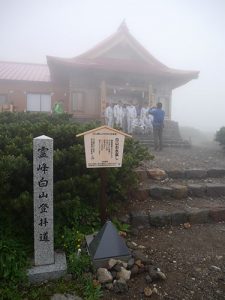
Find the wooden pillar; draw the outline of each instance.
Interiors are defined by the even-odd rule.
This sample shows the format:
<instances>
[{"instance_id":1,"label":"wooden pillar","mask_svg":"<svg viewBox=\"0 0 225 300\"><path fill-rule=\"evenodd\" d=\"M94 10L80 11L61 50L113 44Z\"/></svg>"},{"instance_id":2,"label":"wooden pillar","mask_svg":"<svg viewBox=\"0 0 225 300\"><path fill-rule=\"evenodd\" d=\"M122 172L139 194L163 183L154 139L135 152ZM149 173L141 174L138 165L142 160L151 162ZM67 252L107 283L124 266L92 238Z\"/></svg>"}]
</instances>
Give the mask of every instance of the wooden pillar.
<instances>
[{"instance_id":1,"label":"wooden pillar","mask_svg":"<svg viewBox=\"0 0 225 300\"><path fill-rule=\"evenodd\" d=\"M101 100L100 107L100 117L103 121L104 116L104 112L106 107L106 83L103 79L100 86L100 102Z\"/></svg>"},{"instance_id":2,"label":"wooden pillar","mask_svg":"<svg viewBox=\"0 0 225 300\"><path fill-rule=\"evenodd\" d=\"M156 103L155 99L155 95L153 91L153 87L152 84L149 84L149 106L151 107L155 105Z\"/></svg>"}]
</instances>

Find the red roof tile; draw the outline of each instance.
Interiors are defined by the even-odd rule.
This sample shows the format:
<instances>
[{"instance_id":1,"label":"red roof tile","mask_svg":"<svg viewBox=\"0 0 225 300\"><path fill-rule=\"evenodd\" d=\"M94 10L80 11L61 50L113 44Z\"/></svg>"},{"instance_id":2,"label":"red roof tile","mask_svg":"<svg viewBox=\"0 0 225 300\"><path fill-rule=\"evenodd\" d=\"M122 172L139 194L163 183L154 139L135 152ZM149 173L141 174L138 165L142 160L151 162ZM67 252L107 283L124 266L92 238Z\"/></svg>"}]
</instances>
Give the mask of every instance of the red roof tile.
<instances>
[{"instance_id":1,"label":"red roof tile","mask_svg":"<svg viewBox=\"0 0 225 300\"><path fill-rule=\"evenodd\" d=\"M21 63L9 62L0 62L0 80L15 80L22 81L43 82L49 82L51 81L50 76L49 69L47 65L41 64Z\"/></svg>"}]
</instances>

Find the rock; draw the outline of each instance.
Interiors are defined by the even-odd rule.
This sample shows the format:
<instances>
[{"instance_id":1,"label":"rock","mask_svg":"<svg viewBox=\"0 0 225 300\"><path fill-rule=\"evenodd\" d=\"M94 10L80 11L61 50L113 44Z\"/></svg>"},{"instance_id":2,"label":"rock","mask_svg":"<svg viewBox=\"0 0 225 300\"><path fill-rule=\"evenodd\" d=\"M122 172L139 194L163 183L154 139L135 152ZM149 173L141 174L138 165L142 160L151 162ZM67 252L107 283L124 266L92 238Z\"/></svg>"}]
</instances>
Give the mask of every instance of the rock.
<instances>
[{"instance_id":1,"label":"rock","mask_svg":"<svg viewBox=\"0 0 225 300\"><path fill-rule=\"evenodd\" d=\"M144 254L144 253L139 250L134 250L133 253L132 253L135 260L140 260L143 262L141 263L147 264L151 264L152 261L151 261L149 257Z\"/></svg>"},{"instance_id":2,"label":"rock","mask_svg":"<svg viewBox=\"0 0 225 300\"><path fill-rule=\"evenodd\" d=\"M49 299L54 300L81 300L83 299L78 296L69 294L55 294Z\"/></svg>"},{"instance_id":3,"label":"rock","mask_svg":"<svg viewBox=\"0 0 225 300\"><path fill-rule=\"evenodd\" d=\"M210 269L214 271L219 271L220 273L221 269L221 268L214 265L213 265L209 267L211 268Z\"/></svg>"},{"instance_id":4,"label":"rock","mask_svg":"<svg viewBox=\"0 0 225 300\"><path fill-rule=\"evenodd\" d=\"M127 237L127 233L124 231L120 231L118 232L121 237L126 238Z\"/></svg>"},{"instance_id":5,"label":"rock","mask_svg":"<svg viewBox=\"0 0 225 300\"><path fill-rule=\"evenodd\" d=\"M145 249L146 247L142 245L138 245L138 249Z\"/></svg>"},{"instance_id":6,"label":"rock","mask_svg":"<svg viewBox=\"0 0 225 300\"><path fill-rule=\"evenodd\" d=\"M133 267L131 269L131 274L132 276L138 274L139 270L138 266L137 265L133 265Z\"/></svg>"},{"instance_id":7,"label":"rock","mask_svg":"<svg viewBox=\"0 0 225 300\"><path fill-rule=\"evenodd\" d=\"M117 262L118 261L112 258L108 261L108 269L112 269L116 264Z\"/></svg>"},{"instance_id":8,"label":"rock","mask_svg":"<svg viewBox=\"0 0 225 300\"><path fill-rule=\"evenodd\" d=\"M114 271L120 272L122 267L123 267L122 263L121 262L117 262L115 266L114 264L113 270L116 270Z\"/></svg>"},{"instance_id":9,"label":"rock","mask_svg":"<svg viewBox=\"0 0 225 300\"><path fill-rule=\"evenodd\" d=\"M167 175L165 171L161 169L157 168L153 168L155 169L148 169L147 171L147 175L151 178L157 180L161 180L165 178L166 178Z\"/></svg>"},{"instance_id":10,"label":"rock","mask_svg":"<svg viewBox=\"0 0 225 300\"><path fill-rule=\"evenodd\" d=\"M151 279L150 275L146 275L145 279L146 281L146 283L151 283L152 281L152 277Z\"/></svg>"},{"instance_id":11,"label":"rock","mask_svg":"<svg viewBox=\"0 0 225 300\"><path fill-rule=\"evenodd\" d=\"M128 260L127 268L130 269L131 269L134 264L135 261L133 257Z\"/></svg>"},{"instance_id":12,"label":"rock","mask_svg":"<svg viewBox=\"0 0 225 300\"><path fill-rule=\"evenodd\" d=\"M113 288L114 288L112 283L107 283L106 285L105 283L105 288L109 290L113 290Z\"/></svg>"},{"instance_id":13,"label":"rock","mask_svg":"<svg viewBox=\"0 0 225 300\"><path fill-rule=\"evenodd\" d=\"M216 255L216 259L220 260L224 257L222 256L220 256Z\"/></svg>"},{"instance_id":14,"label":"rock","mask_svg":"<svg viewBox=\"0 0 225 300\"><path fill-rule=\"evenodd\" d=\"M187 222L188 223L184 223L183 226L185 229L189 229L191 226L191 224Z\"/></svg>"},{"instance_id":15,"label":"rock","mask_svg":"<svg viewBox=\"0 0 225 300\"><path fill-rule=\"evenodd\" d=\"M135 263L139 268L143 266L143 265L140 259L139 259L135 261Z\"/></svg>"},{"instance_id":16,"label":"rock","mask_svg":"<svg viewBox=\"0 0 225 300\"><path fill-rule=\"evenodd\" d=\"M128 248L129 248L133 250L137 249L137 244L133 242L129 241L126 242L128 243L126 243Z\"/></svg>"},{"instance_id":17,"label":"rock","mask_svg":"<svg viewBox=\"0 0 225 300\"><path fill-rule=\"evenodd\" d=\"M114 279L116 279L117 275L117 271L113 270L110 271L113 278Z\"/></svg>"},{"instance_id":18,"label":"rock","mask_svg":"<svg viewBox=\"0 0 225 300\"><path fill-rule=\"evenodd\" d=\"M131 275L131 271L129 270L127 270L123 267L121 267L121 271L117 273L117 278L120 279L122 278L123 279L126 281L127 281L129 280Z\"/></svg>"},{"instance_id":19,"label":"rock","mask_svg":"<svg viewBox=\"0 0 225 300\"><path fill-rule=\"evenodd\" d=\"M124 279L120 278L119 280L115 280L113 287L114 285L114 289L115 293L126 293L128 291L128 287L126 281Z\"/></svg>"},{"instance_id":20,"label":"rock","mask_svg":"<svg viewBox=\"0 0 225 300\"><path fill-rule=\"evenodd\" d=\"M101 284L108 283L112 282L113 278L111 273L105 268L99 268L97 271L97 276L98 280Z\"/></svg>"},{"instance_id":21,"label":"rock","mask_svg":"<svg viewBox=\"0 0 225 300\"><path fill-rule=\"evenodd\" d=\"M150 278L151 276L152 281L159 280L166 280L166 275L162 272L157 267L153 266L149 266L148 270L149 274Z\"/></svg>"},{"instance_id":22,"label":"rock","mask_svg":"<svg viewBox=\"0 0 225 300\"><path fill-rule=\"evenodd\" d=\"M159 271L157 271L158 278L161 280L166 280L166 276L163 272Z\"/></svg>"},{"instance_id":23,"label":"rock","mask_svg":"<svg viewBox=\"0 0 225 300\"><path fill-rule=\"evenodd\" d=\"M150 297L152 295L152 291L150 287L145 287L144 290L144 294L146 297Z\"/></svg>"},{"instance_id":24,"label":"rock","mask_svg":"<svg viewBox=\"0 0 225 300\"><path fill-rule=\"evenodd\" d=\"M154 287L152 291L153 293L154 294L160 295L159 294L159 293L156 287Z\"/></svg>"}]
</instances>

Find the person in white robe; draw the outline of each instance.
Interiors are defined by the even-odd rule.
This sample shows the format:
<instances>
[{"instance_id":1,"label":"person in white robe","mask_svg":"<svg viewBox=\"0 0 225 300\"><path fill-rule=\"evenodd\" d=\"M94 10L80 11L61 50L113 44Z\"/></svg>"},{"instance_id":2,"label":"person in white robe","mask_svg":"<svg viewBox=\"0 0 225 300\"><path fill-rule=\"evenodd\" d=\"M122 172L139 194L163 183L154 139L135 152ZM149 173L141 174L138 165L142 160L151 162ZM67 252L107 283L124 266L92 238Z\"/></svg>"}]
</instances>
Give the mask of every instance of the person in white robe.
<instances>
[{"instance_id":1,"label":"person in white robe","mask_svg":"<svg viewBox=\"0 0 225 300\"><path fill-rule=\"evenodd\" d=\"M105 111L104 116L105 114L105 124L110 127L113 127L114 125L114 114L113 105L111 102L110 104L108 103L106 108Z\"/></svg>"},{"instance_id":2,"label":"person in white robe","mask_svg":"<svg viewBox=\"0 0 225 300\"><path fill-rule=\"evenodd\" d=\"M117 127L122 128L123 116L124 114L122 104L120 100L118 103L118 105L117 103L114 107L114 125Z\"/></svg>"},{"instance_id":3,"label":"person in white robe","mask_svg":"<svg viewBox=\"0 0 225 300\"><path fill-rule=\"evenodd\" d=\"M131 102L131 104L127 106L127 130L128 134L132 134L133 132L133 127L132 125L134 120L137 116L137 112L135 107Z\"/></svg>"}]
</instances>

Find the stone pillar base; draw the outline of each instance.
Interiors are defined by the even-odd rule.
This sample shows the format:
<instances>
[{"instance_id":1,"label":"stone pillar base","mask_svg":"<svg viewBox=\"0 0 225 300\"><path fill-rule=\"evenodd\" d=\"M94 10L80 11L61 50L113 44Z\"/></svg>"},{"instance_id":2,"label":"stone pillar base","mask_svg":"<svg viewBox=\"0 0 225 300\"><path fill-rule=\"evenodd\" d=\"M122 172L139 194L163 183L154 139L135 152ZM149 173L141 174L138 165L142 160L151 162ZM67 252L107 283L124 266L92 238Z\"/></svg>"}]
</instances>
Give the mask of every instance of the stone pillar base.
<instances>
[{"instance_id":1,"label":"stone pillar base","mask_svg":"<svg viewBox=\"0 0 225 300\"><path fill-rule=\"evenodd\" d=\"M27 275L30 283L39 283L43 282L47 280L54 280L59 278L65 275L67 271L66 257L64 252L55 252L55 262L54 264L38 266L33 266L32 268L28 269Z\"/></svg>"}]
</instances>

